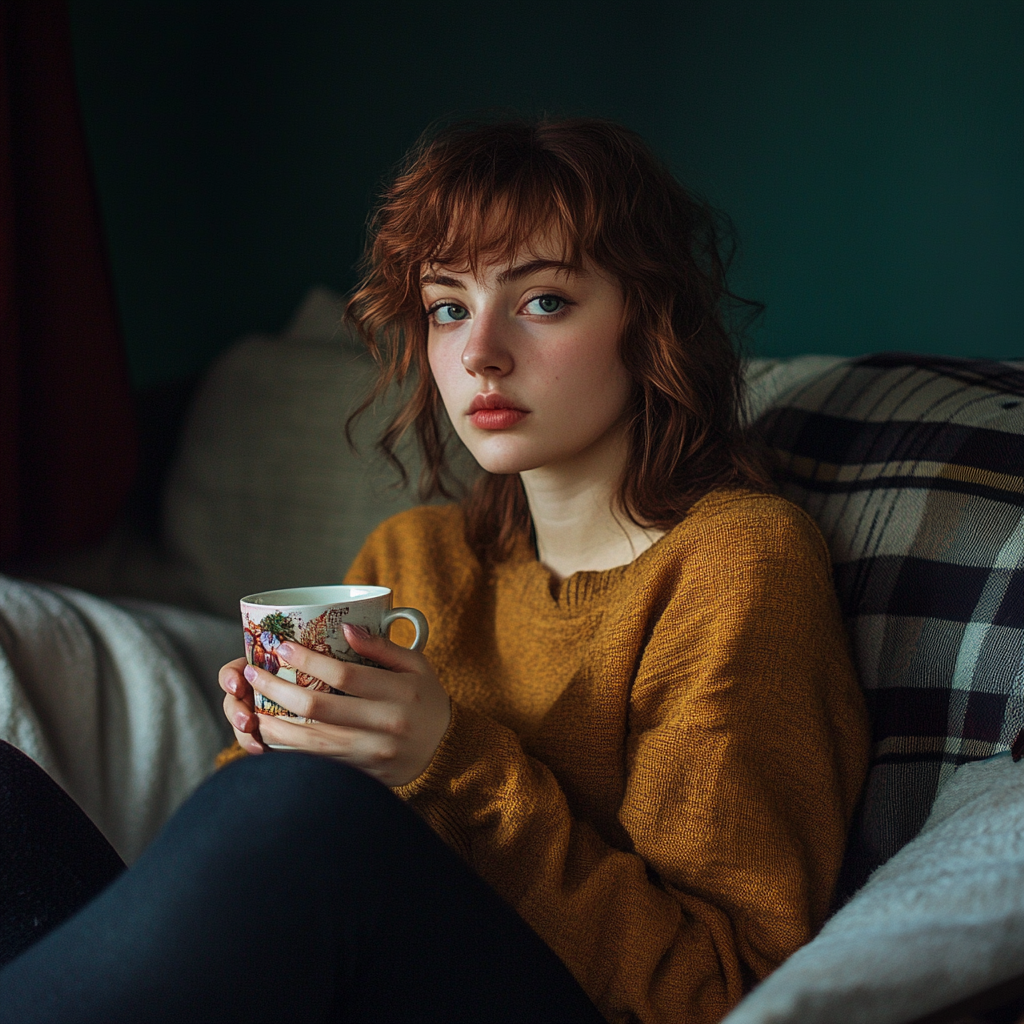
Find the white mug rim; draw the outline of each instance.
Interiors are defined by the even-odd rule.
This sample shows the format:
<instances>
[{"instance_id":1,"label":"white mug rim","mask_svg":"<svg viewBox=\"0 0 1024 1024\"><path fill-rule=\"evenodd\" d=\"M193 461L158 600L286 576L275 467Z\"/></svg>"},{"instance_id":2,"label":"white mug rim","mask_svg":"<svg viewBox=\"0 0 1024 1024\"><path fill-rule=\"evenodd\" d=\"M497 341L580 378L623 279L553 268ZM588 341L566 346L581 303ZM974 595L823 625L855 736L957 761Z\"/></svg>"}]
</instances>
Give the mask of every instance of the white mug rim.
<instances>
[{"instance_id":1,"label":"white mug rim","mask_svg":"<svg viewBox=\"0 0 1024 1024\"><path fill-rule=\"evenodd\" d=\"M367 585L325 585L312 587L288 588L255 593L242 598L239 604L269 610L296 609L368 602L388 597L392 594L391 588ZM311 599L289 600L299 595L311 595Z\"/></svg>"}]
</instances>

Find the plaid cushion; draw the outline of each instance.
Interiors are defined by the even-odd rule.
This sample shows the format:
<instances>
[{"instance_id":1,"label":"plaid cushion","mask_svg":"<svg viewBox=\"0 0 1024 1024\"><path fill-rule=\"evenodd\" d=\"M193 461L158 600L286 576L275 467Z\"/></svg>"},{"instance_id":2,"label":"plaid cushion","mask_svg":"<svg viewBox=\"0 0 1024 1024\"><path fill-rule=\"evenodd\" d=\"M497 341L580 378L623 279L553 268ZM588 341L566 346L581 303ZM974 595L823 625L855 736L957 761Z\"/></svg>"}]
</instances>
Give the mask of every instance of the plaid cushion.
<instances>
[{"instance_id":1,"label":"plaid cushion","mask_svg":"<svg viewBox=\"0 0 1024 1024\"><path fill-rule=\"evenodd\" d=\"M859 887L869 873L919 832L939 787L958 765L1008 749L1024 724L1024 371L1008 364L889 353L842 363L783 395L757 421L777 458L777 478L782 494L806 509L819 523L833 554L835 581L873 724L873 748L869 778L851 837L840 895Z\"/></svg>"}]
</instances>

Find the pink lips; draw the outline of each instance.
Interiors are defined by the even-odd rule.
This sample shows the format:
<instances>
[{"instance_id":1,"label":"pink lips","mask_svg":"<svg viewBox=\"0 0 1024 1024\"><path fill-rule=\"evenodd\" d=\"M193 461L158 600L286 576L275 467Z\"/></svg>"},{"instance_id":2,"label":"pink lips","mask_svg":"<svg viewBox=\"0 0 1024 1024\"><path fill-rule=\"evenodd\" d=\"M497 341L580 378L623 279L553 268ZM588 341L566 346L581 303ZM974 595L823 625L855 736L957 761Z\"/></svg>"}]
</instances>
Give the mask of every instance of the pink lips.
<instances>
[{"instance_id":1,"label":"pink lips","mask_svg":"<svg viewBox=\"0 0 1024 1024\"><path fill-rule=\"evenodd\" d=\"M519 423L528 415L527 411L517 407L511 400L494 392L475 395L469 410L469 417L472 424L478 428L486 430L500 430L509 428Z\"/></svg>"}]
</instances>

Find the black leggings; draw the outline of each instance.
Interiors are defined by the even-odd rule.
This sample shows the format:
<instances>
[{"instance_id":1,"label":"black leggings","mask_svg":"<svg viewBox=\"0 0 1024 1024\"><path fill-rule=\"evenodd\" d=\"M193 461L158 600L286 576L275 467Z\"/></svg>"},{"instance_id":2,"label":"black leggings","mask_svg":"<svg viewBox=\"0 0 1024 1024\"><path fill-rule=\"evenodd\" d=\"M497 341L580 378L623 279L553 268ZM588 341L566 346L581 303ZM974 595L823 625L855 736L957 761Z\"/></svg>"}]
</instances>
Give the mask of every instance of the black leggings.
<instances>
[{"instance_id":1,"label":"black leggings","mask_svg":"<svg viewBox=\"0 0 1024 1024\"><path fill-rule=\"evenodd\" d=\"M0 1022L241 1021L300 1021L599 1022L603 1020L563 964L524 922L388 789L357 770L323 759L283 752L251 757L220 771L189 799L129 871L76 805L34 763L6 744L0 744L0 908L0 952L11 960L0 972Z\"/></svg>"}]
</instances>

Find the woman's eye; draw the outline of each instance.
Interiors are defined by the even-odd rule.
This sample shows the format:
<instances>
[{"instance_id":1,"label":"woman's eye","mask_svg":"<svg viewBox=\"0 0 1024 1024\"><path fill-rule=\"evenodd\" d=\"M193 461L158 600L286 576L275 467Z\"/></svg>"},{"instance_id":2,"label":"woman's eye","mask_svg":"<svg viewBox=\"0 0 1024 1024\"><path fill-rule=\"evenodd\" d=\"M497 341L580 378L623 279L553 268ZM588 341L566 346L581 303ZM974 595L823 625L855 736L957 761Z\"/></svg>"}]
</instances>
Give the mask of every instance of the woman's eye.
<instances>
[{"instance_id":1,"label":"woman's eye","mask_svg":"<svg viewBox=\"0 0 1024 1024\"><path fill-rule=\"evenodd\" d=\"M535 315L551 315L560 312L567 304L566 300L554 295L542 295L533 299L527 304L525 308L528 313Z\"/></svg>"},{"instance_id":2,"label":"woman's eye","mask_svg":"<svg viewBox=\"0 0 1024 1024\"><path fill-rule=\"evenodd\" d=\"M470 316L468 310L461 306L456 304L445 304L432 308L431 314L437 324L447 324L461 321L466 319Z\"/></svg>"}]
</instances>

